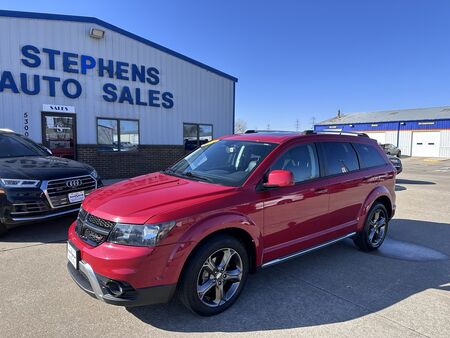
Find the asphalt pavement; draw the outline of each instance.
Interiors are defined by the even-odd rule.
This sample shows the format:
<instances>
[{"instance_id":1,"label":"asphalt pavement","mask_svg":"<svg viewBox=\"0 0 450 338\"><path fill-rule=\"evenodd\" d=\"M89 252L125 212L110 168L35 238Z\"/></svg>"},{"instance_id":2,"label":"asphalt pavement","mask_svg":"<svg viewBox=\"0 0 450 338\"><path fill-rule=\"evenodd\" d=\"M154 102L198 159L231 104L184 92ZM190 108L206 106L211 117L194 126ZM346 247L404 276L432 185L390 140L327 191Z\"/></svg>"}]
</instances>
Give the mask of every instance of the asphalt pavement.
<instances>
[{"instance_id":1,"label":"asphalt pavement","mask_svg":"<svg viewBox=\"0 0 450 338\"><path fill-rule=\"evenodd\" d=\"M367 254L358 251L349 240L267 269L250 276L242 295L233 307L218 316L205 318L189 313L176 299L168 304L128 309L105 304L88 296L73 283L66 270L66 249L65 244L67 229L74 218L67 217L49 222L32 224L16 229L0 240L0 333L1 337L128 336L172 337L177 336L257 336L271 337L310 336L333 337L362 336L369 337L390 336L413 337L417 336L450 337L450 160L406 158L403 162L405 171L397 177L397 214L390 224L389 235L380 252Z\"/></svg>"}]
</instances>

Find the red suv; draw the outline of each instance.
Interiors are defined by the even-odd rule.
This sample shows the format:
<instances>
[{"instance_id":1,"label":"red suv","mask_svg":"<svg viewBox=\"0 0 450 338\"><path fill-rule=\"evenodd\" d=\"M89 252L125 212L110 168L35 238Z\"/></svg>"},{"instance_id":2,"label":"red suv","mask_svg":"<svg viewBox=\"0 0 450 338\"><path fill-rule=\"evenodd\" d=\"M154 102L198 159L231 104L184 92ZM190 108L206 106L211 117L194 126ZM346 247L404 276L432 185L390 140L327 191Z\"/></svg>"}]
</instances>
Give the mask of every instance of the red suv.
<instances>
[{"instance_id":1,"label":"red suv","mask_svg":"<svg viewBox=\"0 0 450 338\"><path fill-rule=\"evenodd\" d=\"M166 302L177 292L186 307L200 315L214 315L226 309L235 302L243 288L249 272L276 264L346 238L352 238L358 248L364 251L373 251L381 246L388 230L388 223L395 213L395 169L375 141L362 134L348 135L307 132L301 134L285 132L254 132L224 137L205 144L171 167L163 171L133 178L92 192L84 201L77 220L71 225L68 235L68 269L76 283L89 294L107 303L128 306L134 306Z\"/></svg>"}]
</instances>

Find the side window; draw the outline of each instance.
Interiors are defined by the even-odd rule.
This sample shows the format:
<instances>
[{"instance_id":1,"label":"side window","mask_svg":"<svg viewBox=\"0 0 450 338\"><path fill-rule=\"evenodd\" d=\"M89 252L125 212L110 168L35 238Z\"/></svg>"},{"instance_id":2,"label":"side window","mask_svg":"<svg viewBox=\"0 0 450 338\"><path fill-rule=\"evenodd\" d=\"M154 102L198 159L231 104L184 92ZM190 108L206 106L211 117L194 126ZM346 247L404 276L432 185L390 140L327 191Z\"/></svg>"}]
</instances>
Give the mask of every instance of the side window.
<instances>
[{"instance_id":1,"label":"side window","mask_svg":"<svg viewBox=\"0 0 450 338\"><path fill-rule=\"evenodd\" d=\"M319 177L319 166L317 157L314 145L307 144L297 146L286 151L275 163L271 168L271 170L288 170L292 172L296 183Z\"/></svg>"},{"instance_id":2,"label":"side window","mask_svg":"<svg viewBox=\"0 0 450 338\"><path fill-rule=\"evenodd\" d=\"M323 142L320 143L322 150L323 157L326 164L326 175L333 175L345 173L360 169L357 156L354 149L350 143L338 142Z\"/></svg>"},{"instance_id":3,"label":"side window","mask_svg":"<svg viewBox=\"0 0 450 338\"><path fill-rule=\"evenodd\" d=\"M361 166L362 168L366 168L378 166L385 165L386 163L384 159L377 150L372 145L368 145L364 144L355 143L353 144L357 152L361 162Z\"/></svg>"}]
</instances>

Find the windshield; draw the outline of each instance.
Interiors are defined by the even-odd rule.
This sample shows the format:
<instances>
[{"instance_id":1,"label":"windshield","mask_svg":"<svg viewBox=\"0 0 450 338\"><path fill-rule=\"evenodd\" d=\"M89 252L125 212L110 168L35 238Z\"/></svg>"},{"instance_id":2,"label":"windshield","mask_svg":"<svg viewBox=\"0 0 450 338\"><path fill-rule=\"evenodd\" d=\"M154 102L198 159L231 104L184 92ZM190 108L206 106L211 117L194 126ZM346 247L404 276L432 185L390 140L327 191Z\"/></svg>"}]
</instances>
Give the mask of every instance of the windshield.
<instances>
[{"instance_id":1,"label":"windshield","mask_svg":"<svg viewBox=\"0 0 450 338\"><path fill-rule=\"evenodd\" d=\"M276 144L247 141L225 140L219 141L213 141L204 145L165 171L168 174L185 177L189 179L200 180L223 185L234 186L241 186L250 174L276 146Z\"/></svg>"},{"instance_id":2,"label":"windshield","mask_svg":"<svg viewBox=\"0 0 450 338\"><path fill-rule=\"evenodd\" d=\"M0 134L0 158L18 157L35 156L47 156L48 154L42 149L31 141L25 138L15 134Z\"/></svg>"}]
</instances>

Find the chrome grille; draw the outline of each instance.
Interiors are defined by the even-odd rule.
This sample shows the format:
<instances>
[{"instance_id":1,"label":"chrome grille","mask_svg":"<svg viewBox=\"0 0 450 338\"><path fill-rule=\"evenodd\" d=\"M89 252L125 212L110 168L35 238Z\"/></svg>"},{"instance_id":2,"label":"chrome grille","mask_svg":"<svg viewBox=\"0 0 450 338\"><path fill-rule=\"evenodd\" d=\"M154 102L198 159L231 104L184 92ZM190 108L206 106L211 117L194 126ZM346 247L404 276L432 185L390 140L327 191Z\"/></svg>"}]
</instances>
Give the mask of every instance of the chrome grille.
<instances>
[{"instance_id":1,"label":"chrome grille","mask_svg":"<svg viewBox=\"0 0 450 338\"><path fill-rule=\"evenodd\" d=\"M108 236L110 232L113 228L116 222L109 221L98 217L88 213L83 209L81 208L78 216L75 230L76 232L82 240L93 246L96 246L106 241Z\"/></svg>"},{"instance_id":2,"label":"chrome grille","mask_svg":"<svg viewBox=\"0 0 450 338\"><path fill-rule=\"evenodd\" d=\"M50 204L53 208L57 208L67 206L73 204L79 204L77 203L70 203L68 198L68 194L73 192L77 192L84 191L86 197L90 192L96 189L97 185L97 181L93 177L89 175L74 177L47 181L46 194Z\"/></svg>"}]
</instances>

